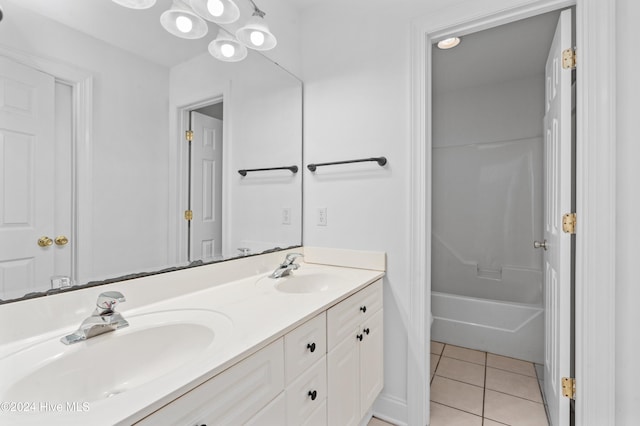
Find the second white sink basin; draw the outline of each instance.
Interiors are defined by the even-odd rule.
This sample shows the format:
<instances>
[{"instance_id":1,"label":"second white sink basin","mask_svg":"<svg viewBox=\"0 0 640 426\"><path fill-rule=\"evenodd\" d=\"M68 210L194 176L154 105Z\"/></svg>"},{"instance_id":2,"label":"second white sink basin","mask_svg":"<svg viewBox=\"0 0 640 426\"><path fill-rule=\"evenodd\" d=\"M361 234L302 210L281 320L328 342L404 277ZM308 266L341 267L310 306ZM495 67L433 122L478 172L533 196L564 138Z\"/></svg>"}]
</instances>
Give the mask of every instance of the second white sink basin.
<instances>
[{"instance_id":1,"label":"second white sink basin","mask_svg":"<svg viewBox=\"0 0 640 426\"><path fill-rule=\"evenodd\" d=\"M320 273L306 275L300 274L301 275L294 274L276 280L275 288L281 292L292 293L311 293L322 292L328 290L332 275L321 273Z\"/></svg>"},{"instance_id":2,"label":"second white sink basin","mask_svg":"<svg viewBox=\"0 0 640 426\"><path fill-rule=\"evenodd\" d=\"M76 401L91 402L105 399L150 382L159 377L206 356L231 336L232 322L227 316L214 311L185 309L150 313L125 317L130 322L130 326L68 346L59 342L59 336L30 346L3 359L0 375L3 379L0 388L0 399L4 401L40 401L61 402Z\"/></svg>"},{"instance_id":3,"label":"second white sink basin","mask_svg":"<svg viewBox=\"0 0 640 426\"><path fill-rule=\"evenodd\" d=\"M315 266L305 264L297 270L292 271L290 275L281 278L275 279L265 276L257 280L256 285L261 286L272 286L275 290L285 293L310 294L324 292L332 288L336 288L348 284L349 280L349 275L343 271L336 271L326 272Z\"/></svg>"}]
</instances>

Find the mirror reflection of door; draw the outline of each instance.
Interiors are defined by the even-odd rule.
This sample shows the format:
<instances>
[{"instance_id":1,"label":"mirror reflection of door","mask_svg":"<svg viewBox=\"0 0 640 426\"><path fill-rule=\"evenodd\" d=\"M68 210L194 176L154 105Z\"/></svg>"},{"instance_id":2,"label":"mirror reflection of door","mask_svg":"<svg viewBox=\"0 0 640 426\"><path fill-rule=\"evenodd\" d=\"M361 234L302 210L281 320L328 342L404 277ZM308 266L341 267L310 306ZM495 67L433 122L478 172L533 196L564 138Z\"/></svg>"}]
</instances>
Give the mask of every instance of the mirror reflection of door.
<instances>
[{"instance_id":1,"label":"mirror reflection of door","mask_svg":"<svg viewBox=\"0 0 640 426\"><path fill-rule=\"evenodd\" d=\"M190 210L194 213L189 225L189 261L199 260L208 261L222 259L222 153L223 149L222 142L223 121L222 111L223 103L219 102L190 112L190 125L193 132L190 154Z\"/></svg>"},{"instance_id":2,"label":"mirror reflection of door","mask_svg":"<svg viewBox=\"0 0 640 426\"><path fill-rule=\"evenodd\" d=\"M71 276L71 255L69 245L65 242L71 239L70 231L72 198L71 191L72 87L56 81L55 77L18 63L8 58L0 57L0 277L0 299L18 298L31 291L47 291L50 287L51 277L55 275Z\"/></svg>"}]
</instances>

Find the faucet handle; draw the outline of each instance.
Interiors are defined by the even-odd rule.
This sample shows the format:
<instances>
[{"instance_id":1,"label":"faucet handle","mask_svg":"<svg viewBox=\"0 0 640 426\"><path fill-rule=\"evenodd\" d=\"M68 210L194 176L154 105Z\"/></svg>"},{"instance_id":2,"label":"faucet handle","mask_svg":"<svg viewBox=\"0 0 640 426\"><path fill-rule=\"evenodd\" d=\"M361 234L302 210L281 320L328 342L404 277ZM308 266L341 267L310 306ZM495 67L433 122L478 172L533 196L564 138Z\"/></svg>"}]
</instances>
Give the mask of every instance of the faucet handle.
<instances>
[{"instance_id":1,"label":"faucet handle","mask_svg":"<svg viewBox=\"0 0 640 426\"><path fill-rule=\"evenodd\" d=\"M286 256L284 264L286 265L290 265L294 264L295 259L300 258L298 257L303 257L305 256L301 253L290 253Z\"/></svg>"},{"instance_id":2,"label":"faucet handle","mask_svg":"<svg viewBox=\"0 0 640 426\"><path fill-rule=\"evenodd\" d=\"M117 291L107 291L109 292L104 292L99 295L96 304L96 312L99 314L104 314L110 311L113 312L116 305L121 302L125 302L126 300L123 294Z\"/></svg>"}]
</instances>

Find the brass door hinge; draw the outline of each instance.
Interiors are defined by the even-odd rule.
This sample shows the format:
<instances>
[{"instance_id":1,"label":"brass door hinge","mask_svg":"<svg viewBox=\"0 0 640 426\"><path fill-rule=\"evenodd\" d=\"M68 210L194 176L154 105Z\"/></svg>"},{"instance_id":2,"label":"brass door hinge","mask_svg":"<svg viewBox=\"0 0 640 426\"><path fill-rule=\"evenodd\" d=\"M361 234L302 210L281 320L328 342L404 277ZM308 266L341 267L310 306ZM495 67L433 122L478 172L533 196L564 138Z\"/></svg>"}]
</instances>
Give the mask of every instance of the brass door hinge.
<instances>
[{"instance_id":1,"label":"brass door hinge","mask_svg":"<svg viewBox=\"0 0 640 426\"><path fill-rule=\"evenodd\" d=\"M184 215L185 220L190 221L193 219L193 212L190 210L185 210Z\"/></svg>"},{"instance_id":2,"label":"brass door hinge","mask_svg":"<svg viewBox=\"0 0 640 426\"><path fill-rule=\"evenodd\" d=\"M576 56L576 52L574 49L570 48L571 49L567 49L562 52L562 65L563 69L575 69L576 67L576 63L577 59Z\"/></svg>"},{"instance_id":3,"label":"brass door hinge","mask_svg":"<svg viewBox=\"0 0 640 426\"><path fill-rule=\"evenodd\" d=\"M193 140L193 131L191 130L187 130L185 136L186 140L190 142Z\"/></svg>"},{"instance_id":4,"label":"brass door hinge","mask_svg":"<svg viewBox=\"0 0 640 426\"><path fill-rule=\"evenodd\" d=\"M576 383L575 378L571 378L563 377L562 380L562 392L563 396L571 399L575 400L576 396Z\"/></svg>"},{"instance_id":5,"label":"brass door hinge","mask_svg":"<svg viewBox=\"0 0 640 426\"><path fill-rule=\"evenodd\" d=\"M576 228L577 218L576 213L568 213L564 215L563 214L562 226L563 230L565 233L574 234L576 233Z\"/></svg>"}]
</instances>

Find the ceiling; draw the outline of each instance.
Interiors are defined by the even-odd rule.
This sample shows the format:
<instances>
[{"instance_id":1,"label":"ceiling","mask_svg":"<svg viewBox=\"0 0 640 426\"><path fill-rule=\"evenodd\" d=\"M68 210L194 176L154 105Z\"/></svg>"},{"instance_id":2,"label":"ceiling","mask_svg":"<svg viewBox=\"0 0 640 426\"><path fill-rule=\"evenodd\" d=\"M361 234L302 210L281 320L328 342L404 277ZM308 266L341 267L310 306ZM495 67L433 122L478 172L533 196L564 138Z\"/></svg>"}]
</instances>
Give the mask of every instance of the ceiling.
<instances>
[{"instance_id":1,"label":"ceiling","mask_svg":"<svg viewBox=\"0 0 640 426\"><path fill-rule=\"evenodd\" d=\"M156 5L149 9L141 10L129 9L118 5L109 0L3 0L3 3L13 3L17 6L25 8L49 18L122 49L143 57L156 63L169 67L185 61L207 51L208 44L216 37L219 27L215 24L209 23L209 33L200 40L185 40L169 34L160 24L160 15L171 7L172 0L157 0ZM242 16L250 16L253 10L250 1L237 1ZM241 24L237 23L226 26L233 31ZM4 19L12 19L9 15Z\"/></svg>"},{"instance_id":2,"label":"ceiling","mask_svg":"<svg viewBox=\"0 0 640 426\"><path fill-rule=\"evenodd\" d=\"M461 45L449 51L434 50L434 89L438 91L482 85L497 81L505 81L544 72L544 66L559 12L546 14L464 36ZM127 9L107 0L2 0L33 11L89 35L162 65L170 67L207 51L208 43L216 36L218 29L217 24L209 23L209 34L200 40L186 40L173 36L163 29L159 22L160 13L170 8L172 0L158 0L154 7L144 10ZM299 13L311 7L319 7L328 0L278 0ZM250 16L253 10L249 1L237 0L242 16ZM263 0L257 4L268 13L269 1ZM241 24L237 23L226 26L233 32Z\"/></svg>"},{"instance_id":3,"label":"ceiling","mask_svg":"<svg viewBox=\"0 0 640 426\"><path fill-rule=\"evenodd\" d=\"M504 81L508 81L534 75L544 75L544 68L559 16L559 10L463 36L462 41L457 47L447 50L441 50L434 46L433 53L433 84L434 92L439 92L479 86Z\"/></svg>"}]
</instances>

